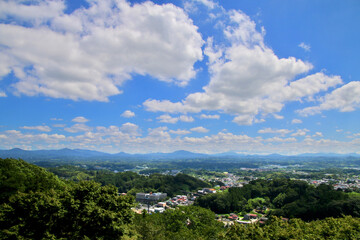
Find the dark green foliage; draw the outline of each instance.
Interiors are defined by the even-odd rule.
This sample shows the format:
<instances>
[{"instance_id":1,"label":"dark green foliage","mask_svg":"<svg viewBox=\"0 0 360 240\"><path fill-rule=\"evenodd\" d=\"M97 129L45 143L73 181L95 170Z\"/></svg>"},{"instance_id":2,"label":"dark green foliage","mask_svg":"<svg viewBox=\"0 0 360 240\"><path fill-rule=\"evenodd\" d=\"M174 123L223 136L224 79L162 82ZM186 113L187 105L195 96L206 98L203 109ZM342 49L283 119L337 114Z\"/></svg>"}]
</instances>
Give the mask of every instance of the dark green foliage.
<instances>
[{"instance_id":1,"label":"dark green foliage","mask_svg":"<svg viewBox=\"0 0 360 240\"><path fill-rule=\"evenodd\" d=\"M265 225L254 224L246 225L242 225L236 224L227 230L225 234L220 233L218 239L230 239L234 240L247 239L262 239L266 240L279 239L309 239L313 240L334 239L360 239L360 219L348 216L343 218L328 218L321 220L309 222L305 222L299 219L292 219L287 222L275 217Z\"/></svg>"},{"instance_id":2,"label":"dark green foliage","mask_svg":"<svg viewBox=\"0 0 360 240\"><path fill-rule=\"evenodd\" d=\"M223 224L215 220L215 214L209 210L199 207L192 206L188 207L183 207L172 210L168 210L161 214L155 214L149 215L145 214L136 216L135 221L135 225L140 239L148 239L146 240L155 239L216 239L216 235L220 232L224 230Z\"/></svg>"},{"instance_id":3,"label":"dark green foliage","mask_svg":"<svg viewBox=\"0 0 360 240\"><path fill-rule=\"evenodd\" d=\"M128 192L132 193L141 192L164 192L168 194L168 196L173 196L177 194L181 194L199 189L200 188L209 187L211 186L207 183L198 179L185 174L177 174L176 176L157 174L153 174L148 177L140 175L136 173L132 172L123 172L119 173L103 172L99 172L96 176L94 180L104 185L111 184L117 186L120 192Z\"/></svg>"},{"instance_id":4,"label":"dark green foliage","mask_svg":"<svg viewBox=\"0 0 360 240\"><path fill-rule=\"evenodd\" d=\"M0 213L0 223L1 235L4 239L13 236L35 239L50 238L82 239L86 238L95 239L116 239L122 236L130 236L134 235L131 225L132 223L133 213L130 208L133 206L133 198L129 196L117 196L117 188L109 186L103 187L99 184L94 182L82 182L68 187L63 191L58 191L19 193L13 196L8 203L1 206Z\"/></svg>"},{"instance_id":5,"label":"dark green foliage","mask_svg":"<svg viewBox=\"0 0 360 240\"><path fill-rule=\"evenodd\" d=\"M0 159L0 204L8 201L9 197L19 192L23 192L27 193L31 191L45 191L51 189L60 189L66 185L53 174L47 171L43 168L28 163L22 160L10 159Z\"/></svg>"},{"instance_id":6,"label":"dark green foliage","mask_svg":"<svg viewBox=\"0 0 360 240\"><path fill-rule=\"evenodd\" d=\"M266 206L273 209L270 213L272 215L301 218L305 220L309 220L322 219L328 217L340 217L343 215L351 215L356 217L360 217L360 198L356 195L351 196L344 192L334 190L330 185L320 185L316 187L309 185L305 182L296 180L291 180L282 178L269 181L263 180L259 180L253 181L241 188L230 188L227 193L205 195L197 199L195 204L202 207L208 208L217 213L241 212L242 211L248 212L254 208ZM260 204L257 200L262 199Z\"/></svg>"},{"instance_id":7,"label":"dark green foliage","mask_svg":"<svg viewBox=\"0 0 360 240\"><path fill-rule=\"evenodd\" d=\"M89 180L93 179L96 173L96 171L90 171L85 169L78 166L68 165L62 165L64 166L59 166L55 167L47 168L47 170L53 173L60 178L74 181Z\"/></svg>"},{"instance_id":8,"label":"dark green foliage","mask_svg":"<svg viewBox=\"0 0 360 240\"><path fill-rule=\"evenodd\" d=\"M85 181L77 183L66 183L60 180L52 174L43 169L27 163L21 160L7 159L1 161L1 186L4 203L0 205L0 239L107 239L116 239L136 236L132 224L134 212L131 209L134 199L130 196L118 196L118 192L116 186L103 186L99 183L89 181Z\"/></svg>"}]
</instances>

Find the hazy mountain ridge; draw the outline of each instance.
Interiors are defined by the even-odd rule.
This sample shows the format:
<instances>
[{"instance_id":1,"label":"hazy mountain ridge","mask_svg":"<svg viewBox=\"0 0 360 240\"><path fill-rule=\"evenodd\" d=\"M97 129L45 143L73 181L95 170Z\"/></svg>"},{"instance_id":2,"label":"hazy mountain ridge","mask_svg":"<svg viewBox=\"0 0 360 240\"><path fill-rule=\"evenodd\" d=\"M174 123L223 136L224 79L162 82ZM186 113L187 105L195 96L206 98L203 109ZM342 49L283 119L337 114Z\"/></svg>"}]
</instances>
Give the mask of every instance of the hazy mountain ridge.
<instances>
[{"instance_id":1,"label":"hazy mountain ridge","mask_svg":"<svg viewBox=\"0 0 360 240\"><path fill-rule=\"evenodd\" d=\"M261 155L239 154L235 152L227 152L215 154L194 153L189 151L181 150L169 153L159 153L137 154L132 154L121 152L112 154L98 151L82 149L72 149L66 148L55 150L25 150L18 148L14 148L9 150L0 150L0 158L21 158L27 160L32 160L37 159L41 160L64 159L85 159L89 158L108 159L117 159L122 158L150 160L163 159L183 159L206 158L272 158L303 157L309 158L307 157L360 157L360 155L355 153L346 154L326 153L307 153L289 156L277 154Z\"/></svg>"}]
</instances>

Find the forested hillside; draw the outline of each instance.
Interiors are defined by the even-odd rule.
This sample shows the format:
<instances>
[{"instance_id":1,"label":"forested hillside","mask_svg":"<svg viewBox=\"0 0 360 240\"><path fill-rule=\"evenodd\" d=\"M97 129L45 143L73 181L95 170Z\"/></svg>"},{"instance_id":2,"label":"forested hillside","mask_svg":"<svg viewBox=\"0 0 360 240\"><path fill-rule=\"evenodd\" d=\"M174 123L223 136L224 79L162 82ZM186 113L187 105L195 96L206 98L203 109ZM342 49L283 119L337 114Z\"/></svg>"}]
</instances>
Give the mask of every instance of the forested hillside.
<instances>
[{"instance_id":1,"label":"forested hillside","mask_svg":"<svg viewBox=\"0 0 360 240\"><path fill-rule=\"evenodd\" d=\"M360 217L360 195L346 193L340 190L336 191L331 186L323 184L316 187L310 185L303 181L283 179L265 180L257 180L253 181L241 188L230 188L228 192L217 194L211 194L203 196L197 199L195 204L202 207L208 208L217 213L242 212L247 212L257 208L271 208L269 214L273 215L294 218L292 217L300 218L304 220L312 220L321 219L327 217L340 217L343 215L351 215L355 217Z\"/></svg>"},{"instance_id":2,"label":"forested hillside","mask_svg":"<svg viewBox=\"0 0 360 240\"><path fill-rule=\"evenodd\" d=\"M96 181L101 183L105 185L111 184L116 186L119 190L119 192L127 192L131 193L142 192L163 192L168 194L168 196L173 196L177 194L183 194L188 192L195 191L200 188L209 187L211 186L205 182L185 174L177 174L176 176L157 174L153 174L149 176L144 176L130 171L128 172L117 173L105 172L99 172L94 179Z\"/></svg>"},{"instance_id":3,"label":"forested hillside","mask_svg":"<svg viewBox=\"0 0 360 240\"><path fill-rule=\"evenodd\" d=\"M9 159L0 159L0 169L1 177L0 185L2 201L0 207L0 239L313 239L360 239L360 219L350 216L312 221L306 222L300 219L292 218L287 221L272 216L266 224L235 225L225 228L223 224L215 219L215 213L208 209L197 206L180 207L167 210L163 213L149 214L145 213L135 214L131 209L134 205L134 199L131 195L119 196L117 188L140 177L132 173L123 173L116 176L124 181L113 182L119 186L110 185L106 179L114 177L102 175L97 176L98 180L103 179L105 186L94 181L70 181L60 179L53 174L42 168L27 163L21 160ZM354 201L354 215L358 206L357 197L341 192L331 191L325 187L313 188L296 181L284 180L275 180L271 181L254 181L242 188L233 188L227 193L206 196L199 199L205 203L214 202L214 206L220 202L231 203L229 207L241 207L247 198L246 205L259 203L264 204L272 204L285 212L287 204L293 204L294 199L298 198L297 206L302 206L306 209L312 209L321 205L328 206L339 206L334 209L343 209L341 202ZM187 186L195 186L197 182L185 175L169 178L155 174L142 182L151 188L155 186L159 189L165 186L175 184L179 181Z\"/></svg>"},{"instance_id":4,"label":"forested hillside","mask_svg":"<svg viewBox=\"0 0 360 240\"><path fill-rule=\"evenodd\" d=\"M2 203L0 210L0 239L57 239L61 238L68 239L115 239L126 236L129 237L135 236L133 224L133 212L130 210L133 205L133 198L129 196L119 196L116 187L112 186L101 186L101 184L91 181L83 181L78 183L72 182L65 182L59 179L53 174L44 169L25 162L21 160L7 159L0 159L0 164L1 180L0 184Z\"/></svg>"}]
</instances>

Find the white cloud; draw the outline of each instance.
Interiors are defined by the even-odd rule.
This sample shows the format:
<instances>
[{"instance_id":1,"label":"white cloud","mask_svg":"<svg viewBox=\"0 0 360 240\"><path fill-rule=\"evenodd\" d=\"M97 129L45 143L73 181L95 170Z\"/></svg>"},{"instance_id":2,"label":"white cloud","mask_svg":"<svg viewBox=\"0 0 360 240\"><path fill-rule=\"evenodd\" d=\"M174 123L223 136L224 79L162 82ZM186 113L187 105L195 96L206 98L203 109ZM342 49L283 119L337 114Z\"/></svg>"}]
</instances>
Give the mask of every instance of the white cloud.
<instances>
[{"instance_id":1,"label":"white cloud","mask_svg":"<svg viewBox=\"0 0 360 240\"><path fill-rule=\"evenodd\" d=\"M171 117L171 116L167 114L163 114L165 115L162 115L156 118L160 121L158 122L169 123L176 124L174 123L178 122L179 119L176 117Z\"/></svg>"},{"instance_id":2,"label":"white cloud","mask_svg":"<svg viewBox=\"0 0 360 240\"><path fill-rule=\"evenodd\" d=\"M282 118L276 114L281 111L287 101L298 101L304 98L310 98L315 94L342 83L340 76L327 76L322 72L313 74L300 79L294 80L297 75L306 73L313 68L311 64L293 57L285 58L280 58L268 47L264 44L262 32L258 32L254 22L245 14L239 11L229 11L228 15L230 20L224 31L224 35L230 44L229 48L214 44L214 40L209 38L204 52L209 58L209 70L211 74L211 79L208 85L203 87L204 91L190 94L182 101L173 103L167 100L159 101L150 99L143 103L147 111L159 111L173 113L200 112L204 110L213 111L221 111L235 115L233 122L242 125L251 125L258 122L263 122L264 118L257 120L256 116L260 113L263 117L270 113L276 118Z\"/></svg>"},{"instance_id":3,"label":"white cloud","mask_svg":"<svg viewBox=\"0 0 360 240\"><path fill-rule=\"evenodd\" d=\"M151 139L153 141L155 139L169 139L171 138L168 132L167 133L168 128L166 127L157 127L159 128L148 129L148 134L147 139Z\"/></svg>"},{"instance_id":4,"label":"white cloud","mask_svg":"<svg viewBox=\"0 0 360 240\"><path fill-rule=\"evenodd\" d=\"M0 97L7 97L7 94L5 92L1 91L0 92Z\"/></svg>"},{"instance_id":5,"label":"white cloud","mask_svg":"<svg viewBox=\"0 0 360 240\"><path fill-rule=\"evenodd\" d=\"M200 117L202 119L220 119L220 116L215 114L216 115L211 115L201 114Z\"/></svg>"},{"instance_id":6,"label":"white cloud","mask_svg":"<svg viewBox=\"0 0 360 240\"><path fill-rule=\"evenodd\" d=\"M142 104L144 105L146 110L148 111L155 112L159 112L178 113L197 112L201 111L200 110L196 108L187 105L181 102L174 103L169 101L170 100L161 100L163 101L148 99Z\"/></svg>"},{"instance_id":7,"label":"white cloud","mask_svg":"<svg viewBox=\"0 0 360 240\"><path fill-rule=\"evenodd\" d=\"M50 132L51 130L52 129L48 126L24 126L19 128L29 130L35 130L45 132Z\"/></svg>"},{"instance_id":8,"label":"white cloud","mask_svg":"<svg viewBox=\"0 0 360 240\"><path fill-rule=\"evenodd\" d=\"M237 123L239 125L252 125L255 120L254 121L254 116L250 115L242 115L235 117L233 120L233 122Z\"/></svg>"},{"instance_id":9,"label":"white cloud","mask_svg":"<svg viewBox=\"0 0 360 240\"><path fill-rule=\"evenodd\" d=\"M71 120L74 122L83 123L90 121L84 117L80 116L77 117Z\"/></svg>"},{"instance_id":10,"label":"white cloud","mask_svg":"<svg viewBox=\"0 0 360 240\"><path fill-rule=\"evenodd\" d=\"M194 132L205 133L209 131L209 130L201 126L197 127L196 127L189 129Z\"/></svg>"},{"instance_id":11,"label":"white cloud","mask_svg":"<svg viewBox=\"0 0 360 240\"><path fill-rule=\"evenodd\" d=\"M299 136L305 136L309 130L307 129L299 129L294 133L290 135L295 137Z\"/></svg>"},{"instance_id":12,"label":"white cloud","mask_svg":"<svg viewBox=\"0 0 360 240\"><path fill-rule=\"evenodd\" d=\"M125 123L121 127L113 126L106 127L98 126L91 131L83 132L69 136L58 134L47 134L43 133L39 134L23 133L17 130L7 130L0 133L0 148L5 149L16 147L20 147L26 149L50 149L67 147L88 149L105 150L112 152L116 152L123 151L132 153L143 152L169 152L177 150L185 150L197 152L213 153L231 151L244 152L252 154L267 154L271 153L290 154L296 154L310 152L329 152L329 148L333 153L346 153L357 152L360 147L360 138L355 137L349 141L341 141L326 139L316 139L308 135L302 140L297 139L296 136L285 138L277 136L265 139L261 137L252 137L245 135L238 135L224 131L211 135L207 135L200 137L180 136L183 130L170 130L166 127L149 128L146 136L142 136L136 131L137 125L130 123ZM304 136L310 130L304 129L299 129L296 134ZM177 134L173 137L169 134ZM315 135L320 136L317 132Z\"/></svg>"},{"instance_id":13,"label":"white cloud","mask_svg":"<svg viewBox=\"0 0 360 240\"><path fill-rule=\"evenodd\" d=\"M123 117L127 118L131 118L135 116L135 113L129 110L124 111L121 115Z\"/></svg>"},{"instance_id":14,"label":"white cloud","mask_svg":"<svg viewBox=\"0 0 360 240\"><path fill-rule=\"evenodd\" d=\"M68 128L65 128L64 130L71 133L84 132L91 131L92 129L92 128L82 123L77 123L79 124L74 124L74 125Z\"/></svg>"},{"instance_id":15,"label":"white cloud","mask_svg":"<svg viewBox=\"0 0 360 240\"><path fill-rule=\"evenodd\" d=\"M323 134L321 132L317 132L312 136L315 137L323 137Z\"/></svg>"},{"instance_id":16,"label":"white cloud","mask_svg":"<svg viewBox=\"0 0 360 240\"><path fill-rule=\"evenodd\" d=\"M39 134L31 134L27 133L25 134L19 131L15 130L7 130L2 134L0 134L6 136L2 138L6 139L6 142L0 142L1 146L5 148L21 147L22 148L26 149L30 149L34 147L34 145L36 146L40 146L40 149L44 149L49 147L49 145L51 149L51 143L58 143L62 141L66 140L66 136L59 134L47 134L43 133Z\"/></svg>"},{"instance_id":17,"label":"white cloud","mask_svg":"<svg viewBox=\"0 0 360 240\"><path fill-rule=\"evenodd\" d=\"M293 119L291 123L294 124L301 124L302 122L302 120L298 119Z\"/></svg>"},{"instance_id":18,"label":"white cloud","mask_svg":"<svg viewBox=\"0 0 360 240\"><path fill-rule=\"evenodd\" d=\"M194 0L192 1L201 3L210 9L213 9L217 4L211 0Z\"/></svg>"},{"instance_id":19,"label":"white cloud","mask_svg":"<svg viewBox=\"0 0 360 240\"><path fill-rule=\"evenodd\" d=\"M184 135L192 133L191 132L187 130L184 130L179 129L175 130L170 130L169 132L173 134L180 135Z\"/></svg>"},{"instance_id":20,"label":"white cloud","mask_svg":"<svg viewBox=\"0 0 360 240\"><path fill-rule=\"evenodd\" d=\"M330 93L325 95L324 97L320 99L320 105L316 106L309 107L296 111L301 115L306 116L311 115L318 114L325 110L337 109L342 112L349 112L354 111L360 107L360 81L354 81L340 87L336 89Z\"/></svg>"},{"instance_id":21,"label":"white cloud","mask_svg":"<svg viewBox=\"0 0 360 240\"><path fill-rule=\"evenodd\" d=\"M193 122L194 120L194 118L190 116L185 115L181 115L179 118L180 121L185 122Z\"/></svg>"},{"instance_id":22,"label":"white cloud","mask_svg":"<svg viewBox=\"0 0 360 240\"><path fill-rule=\"evenodd\" d=\"M274 143L277 142L296 142L297 140L297 139L293 137L292 138L288 138L272 137L274 138L269 138L263 141L268 142Z\"/></svg>"},{"instance_id":23,"label":"white cloud","mask_svg":"<svg viewBox=\"0 0 360 240\"><path fill-rule=\"evenodd\" d=\"M269 128L265 128L257 131L259 132L257 133L264 134L271 133L285 135L291 132L292 132L292 130L284 129L275 129Z\"/></svg>"},{"instance_id":24,"label":"white cloud","mask_svg":"<svg viewBox=\"0 0 360 240\"><path fill-rule=\"evenodd\" d=\"M273 114L274 118L279 120L284 119L284 116L276 114Z\"/></svg>"},{"instance_id":25,"label":"white cloud","mask_svg":"<svg viewBox=\"0 0 360 240\"><path fill-rule=\"evenodd\" d=\"M297 46L305 50L306 52L310 52L311 48L312 47L308 44L304 44L306 43L302 42Z\"/></svg>"},{"instance_id":26,"label":"white cloud","mask_svg":"<svg viewBox=\"0 0 360 240\"><path fill-rule=\"evenodd\" d=\"M128 123L124 123L120 128L120 131L126 134L128 134L132 136L136 136L140 135L139 131L139 127L135 124L127 122Z\"/></svg>"},{"instance_id":27,"label":"white cloud","mask_svg":"<svg viewBox=\"0 0 360 240\"><path fill-rule=\"evenodd\" d=\"M157 5L149 1L139 4L131 4L123 0L98 0L90 1L89 8L80 8L70 14L64 13L64 1L42 1L38 0L36 4L24 4L20 1L12 2L3 2L0 14L0 19L11 17L12 21L6 24L0 24L0 44L4 47L0 54L0 59L5 60L0 62L0 77L4 77L12 70L19 81L13 84L16 94L23 94L32 96L40 94L55 98L64 98L76 100L103 101L108 101L108 97L122 93L118 88L126 80L130 79L132 74L148 74L162 81L171 82L183 86L187 84L197 74L193 66L195 62L202 59L202 49L203 41L195 26L182 9L170 4ZM25 21L30 26L24 27L20 25Z\"/></svg>"},{"instance_id":28,"label":"white cloud","mask_svg":"<svg viewBox=\"0 0 360 240\"><path fill-rule=\"evenodd\" d=\"M174 124L178 122L178 121L187 122L193 122L194 120L195 119L190 116L184 115L182 115L178 117L172 117L168 114L165 114L158 117L156 118L160 121L158 122L170 123Z\"/></svg>"},{"instance_id":29,"label":"white cloud","mask_svg":"<svg viewBox=\"0 0 360 240\"><path fill-rule=\"evenodd\" d=\"M54 16L58 16L64 11L66 7L63 1L58 0L46 1L33 1L37 4L32 5L20 4L23 1L19 0L15 0L11 1L0 1L0 19L6 19L10 17L14 17L23 21L31 21L35 23L39 23L40 21L44 21L53 18Z\"/></svg>"}]
</instances>

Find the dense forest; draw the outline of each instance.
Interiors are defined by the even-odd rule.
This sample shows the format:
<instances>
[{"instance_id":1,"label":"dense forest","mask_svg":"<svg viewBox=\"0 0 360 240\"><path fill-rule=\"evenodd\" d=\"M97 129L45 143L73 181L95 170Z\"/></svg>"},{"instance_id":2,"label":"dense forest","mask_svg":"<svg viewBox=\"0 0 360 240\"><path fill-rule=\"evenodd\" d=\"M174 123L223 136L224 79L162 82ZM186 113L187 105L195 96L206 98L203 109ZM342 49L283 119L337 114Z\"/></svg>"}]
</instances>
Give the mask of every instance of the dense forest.
<instances>
[{"instance_id":1,"label":"dense forest","mask_svg":"<svg viewBox=\"0 0 360 240\"><path fill-rule=\"evenodd\" d=\"M182 194L194 191L200 188L210 187L209 183L200 180L188 175L179 173L174 176L155 173L148 176L138 174L132 171L120 172L116 173L106 170L89 170L69 165L66 166L54 167L47 169L52 172L60 178L74 181L87 180L93 180L102 184L103 186L108 185L115 185L120 193L128 193L134 195L138 192L165 192L171 197L178 194Z\"/></svg>"},{"instance_id":2,"label":"dense forest","mask_svg":"<svg viewBox=\"0 0 360 240\"><path fill-rule=\"evenodd\" d=\"M253 181L241 188L230 188L228 192L216 194L209 194L201 197L196 200L195 205L210 209L217 213L242 212L247 212L257 208L269 208L272 210L267 214L272 215L294 218L300 218L304 220L311 220L322 219L328 217L339 217L343 215L351 215L355 217L360 217L360 194L356 193L346 193L340 190L334 190L331 186L323 184L316 187L310 185L303 181L281 178L272 180L257 180Z\"/></svg>"},{"instance_id":3,"label":"dense forest","mask_svg":"<svg viewBox=\"0 0 360 240\"><path fill-rule=\"evenodd\" d=\"M307 222L297 218L291 218L287 222L273 215L266 224L236 225L225 228L223 224L215 219L215 213L209 209L210 205L204 207L196 206L181 207L154 214L136 214L130 209L135 205L133 195L122 196L118 195L120 186L139 177L144 185L149 181L149 188L161 189L161 185L172 184L182 180L185 188L196 185L197 181L183 174L178 174L178 179L163 177L157 174L146 178L140 177L132 173L125 173L110 175L104 173L92 175L92 180L69 181L58 177L54 174L40 167L28 163L22 160L8 159L0 159L0 239L7 239L360 239L360 219L352 216L334 218L321 215L322 220L311 221ZM201 201L209 203L206 199L216 196L228 199L231 207L242 207L243 203L255 205L259 203L266 205L272 205L285 212L289 204L306 207L301 212L306 218L309 209L319 207L321 203L328 208L345 209L342 213L347 214L344 202L352 202L357 208L352 208L355 214L359 206L358 196L342 192L332 191L325 186L314 188L302 183L283 179L270 181L254 181L242 188L232 188L226 193L207 196L199 199L198 206ZM123 181L111 181L118 178ZM293 199L298 199L303 202L297 202ZM222 202L217 199L212 200L216 202Z\"/></svg>"}]
</instances>

